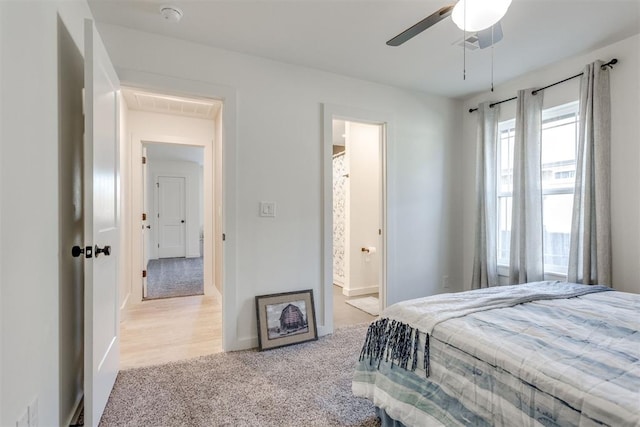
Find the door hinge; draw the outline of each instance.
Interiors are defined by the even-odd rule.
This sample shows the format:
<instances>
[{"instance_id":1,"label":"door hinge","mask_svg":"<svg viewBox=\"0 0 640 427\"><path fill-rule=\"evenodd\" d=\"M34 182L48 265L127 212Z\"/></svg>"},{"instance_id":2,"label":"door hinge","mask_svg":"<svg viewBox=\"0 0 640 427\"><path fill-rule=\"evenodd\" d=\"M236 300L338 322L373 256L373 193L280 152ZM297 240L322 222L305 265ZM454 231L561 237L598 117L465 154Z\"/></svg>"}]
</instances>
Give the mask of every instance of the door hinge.
<instances>
[{"instance_id":1,"label":"door hinge","mask_svg":"<svg viewBox=\"0 0 640 427\"><path fill-rule=\"evenodd\" d=\"M222 241L225 241L226 239L226 235L224 232L222 235Z\"/></svg>"},{"instance_id":2,"label":"door hinge","mask_svg":"<svg viewBox=\"0 0 640 427\"><path fill-rule=\"evenodd\" d=\"M145 221L146 221L147 217L147 214L146 213L142 213L142 220Z\"/></svg>"},{"instance_id":3,"label":"door hinge","mask_svg":"<svg viewBox=\"0 0 640 427\"><path fill-rule=\"evenodd\" d=\"M379 236L380 235L382 235L382 231L380 228L378 231Z\"/></svg>"},{"instance_id":4,"label":"door hinge","mask_svg":"<svg viewBox=\"0 0 640 427\"><path fill-rule=\"evenodd\" d=\"M147 277L147 270L142 270L142 277L145 278Z\"/></svg>"},{"instance_id":5,"label":"door hinge","mask_svg":"<svg viewBox=\"0 0 640 427\"><path fill-rule=\"evenodd\" d=\"M142 158L142 164L146 164L147 163L147 159L144 155Z\"/></svg>"},{"instance_id":6,"label":"door hinge","mask_svg":"<svg viewBox=\"0 0 640 427\"><path fill-rule=\"evenodd\" d=\"M156 183L157 188L159 188L159 183L160 182Z\"/></svg>"},{"instance_id":7,"label":"door hinge","mask_svg":"<svg viewBox=\"0 0 640 427\"><path fill-rule=\"evenodd\" d=\"M160 248L159 242L157 245L158 248Z\"/></svg>"}]
</instances>

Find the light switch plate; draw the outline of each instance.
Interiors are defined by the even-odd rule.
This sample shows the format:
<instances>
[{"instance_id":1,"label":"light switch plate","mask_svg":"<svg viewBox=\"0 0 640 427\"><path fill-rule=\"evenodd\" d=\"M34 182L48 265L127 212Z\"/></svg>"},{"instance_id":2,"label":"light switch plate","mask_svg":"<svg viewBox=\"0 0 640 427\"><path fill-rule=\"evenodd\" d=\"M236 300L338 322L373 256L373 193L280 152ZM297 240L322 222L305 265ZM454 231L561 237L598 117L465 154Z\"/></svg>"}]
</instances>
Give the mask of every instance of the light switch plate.
<instances>
[{"instance_id":1,"label":"light switch plate","mask_svg":"<svg viewBox=\"0 0 640 427\"><path fill-rule=\"evenodd\" d=\"M262 217L275 217L276 215L276 202L270 201L261 201L259 205L259 215Z\"/></svg>"}]
</instances>

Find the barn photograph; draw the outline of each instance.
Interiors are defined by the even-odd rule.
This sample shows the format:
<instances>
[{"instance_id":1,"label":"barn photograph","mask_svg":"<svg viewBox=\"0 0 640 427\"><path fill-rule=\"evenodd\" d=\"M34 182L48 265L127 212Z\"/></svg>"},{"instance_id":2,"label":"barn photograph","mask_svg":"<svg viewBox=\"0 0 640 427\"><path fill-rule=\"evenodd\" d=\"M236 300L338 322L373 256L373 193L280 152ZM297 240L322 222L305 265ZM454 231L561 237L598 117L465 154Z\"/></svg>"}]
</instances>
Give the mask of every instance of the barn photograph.
<instances>
[{"instance_id":1,"label":"barn photograph","mask_svg":"<svg viewBox=\"0 0 640 427\"><path fill-rule=\"evenodd\" d=\"M285 336L306 333L309 331L308 324L306 302L303 300L289 302L269 305L266 306L268 327L268 339L275 339Z\"/></svg>"}]
</instances>

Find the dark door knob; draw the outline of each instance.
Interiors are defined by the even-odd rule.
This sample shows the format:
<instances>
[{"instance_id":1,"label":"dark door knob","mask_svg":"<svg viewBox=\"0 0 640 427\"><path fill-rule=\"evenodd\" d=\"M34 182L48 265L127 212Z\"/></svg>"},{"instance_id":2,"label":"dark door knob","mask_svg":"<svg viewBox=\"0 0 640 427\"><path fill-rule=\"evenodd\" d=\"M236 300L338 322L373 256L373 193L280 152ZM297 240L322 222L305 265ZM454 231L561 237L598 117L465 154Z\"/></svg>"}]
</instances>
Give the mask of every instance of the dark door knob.
<instances>
[{"instance_id":1,"label":"dark door knob","mask_svg":"<svg viewBox=\"0 0 640 427\"><path fill-rule=\"evenodd\" d=\"M181 220L181 223L185 223L185 220Z\"/></svg>"},{"instance_id":2,"label":"dark door knob","mask_svg":"<svg viewBox=\"0 0 640 427\"><path fill-rule=\"evenodd\" d=\"M72 256L74 257L78 257L85 253L85 258L92 258L92 247L90 246L85 247L87 248L82 248L76 245L72 247Z\"/></svg>"},{"instance_id":3,"label":"dark door knob","mask_svg":"<svg viewBox=\"0 0 640 427\"><path fill-rule=\"evenodd\" d=\"M151 226L150 225L146 225L147 230L148 229L151 229Z\"/></svg>"},{"instance_id":4,"label":"dark door knob","mask_svg":"<svg viewBox=\"0 0 640 427\"><path fill-rule=\"evenodd\" d=\"M97 244L95 247L95 253L96 259L102 252L105 256L109 256L110 254L111 247L109 245L105 245L104 248L99 248Z\"/></svg>"}]
</instances>

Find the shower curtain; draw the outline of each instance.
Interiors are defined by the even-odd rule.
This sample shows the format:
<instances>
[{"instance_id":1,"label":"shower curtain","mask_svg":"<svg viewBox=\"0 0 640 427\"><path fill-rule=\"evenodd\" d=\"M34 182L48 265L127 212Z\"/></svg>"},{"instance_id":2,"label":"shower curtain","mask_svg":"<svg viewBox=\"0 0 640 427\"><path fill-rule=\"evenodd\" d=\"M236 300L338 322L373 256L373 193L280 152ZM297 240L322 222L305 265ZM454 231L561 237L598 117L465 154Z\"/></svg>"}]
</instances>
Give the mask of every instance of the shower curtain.
<instances>
[{"instance_id":1,"label":"shower curtain","mask_svg":"<svg viewBox=\"0 0 640 427\"><path fill-rule=\"evenodd\" d=\"M333 156L333 283L342 286L344 285L345 277L345 210L346 194L345 159L344 152Z\"/></svg>"}]
</instances>

